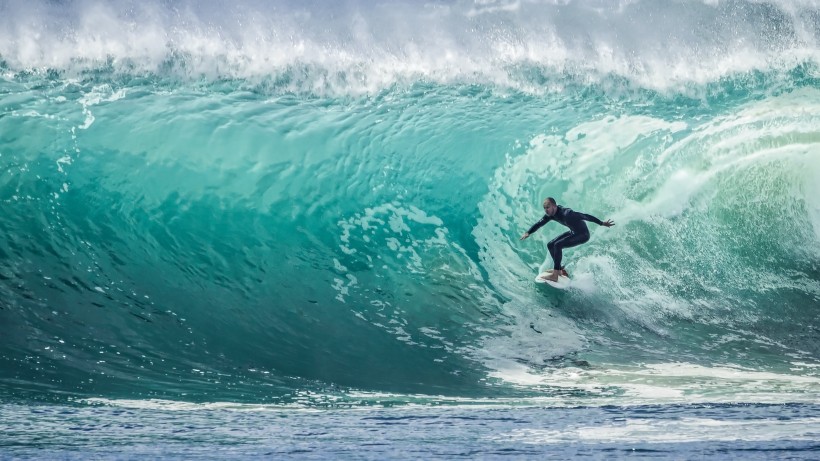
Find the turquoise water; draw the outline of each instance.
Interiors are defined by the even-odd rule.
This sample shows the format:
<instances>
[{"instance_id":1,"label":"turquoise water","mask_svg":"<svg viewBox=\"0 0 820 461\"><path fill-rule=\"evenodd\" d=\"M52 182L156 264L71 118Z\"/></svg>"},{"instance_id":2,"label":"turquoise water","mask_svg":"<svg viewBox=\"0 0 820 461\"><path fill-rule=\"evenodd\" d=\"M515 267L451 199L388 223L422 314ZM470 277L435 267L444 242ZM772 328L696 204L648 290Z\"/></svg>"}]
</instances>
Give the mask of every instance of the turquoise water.
<instances>
[{"instance_id":1,"label":"turquoise water","mask_svg":"<svg viewBox=\"0 0 820 461\"><path fill-rule=\"evenodd\" d=\"M0 444L9 456L26 456L53 427L49 413L78 412L91 420L126 411L149 424L170 407L184 421L226 405L265 420L267 412L323 411L309 425L374 411L386 418L399 408L444 409L435 418L476 418L496 428L487 405L516 419L538 407L579 422L605 408L649 408L640 417L674 422L680 441L632 430L620 435L638 443L685 443L669 456L687 453L687 444L720 441L682 423L679 414L729 427L739 424L764 432L780 409L797 408L804 440L815 440L820 383L820 10L810 2L507 2L297 2L47 2L0 2L0 400L6 429L27 418L42 423ZM611 230L592 225L591 242L564 253L574 287L558 292L532 282L539 270L552 265L544 244L565 229L551 223L524 242L518 237L543 214L539 203L549 195L565 206L617 222ZM549 430L600 448L564 454L601 456L617 438L585 440L570 424ZM420 430L393 449L433 435ZM453 445L478 443L456 430ZM228 428L235 412L213 414ZM87 454L68 438L62 443L81 457ZM776 447L789 436L761 438ZM138 445L122 457L144 456ZM183 456L173 448L155 455ZM338 456L332 448L313 455Z\"/></svg>"}]
</instances>

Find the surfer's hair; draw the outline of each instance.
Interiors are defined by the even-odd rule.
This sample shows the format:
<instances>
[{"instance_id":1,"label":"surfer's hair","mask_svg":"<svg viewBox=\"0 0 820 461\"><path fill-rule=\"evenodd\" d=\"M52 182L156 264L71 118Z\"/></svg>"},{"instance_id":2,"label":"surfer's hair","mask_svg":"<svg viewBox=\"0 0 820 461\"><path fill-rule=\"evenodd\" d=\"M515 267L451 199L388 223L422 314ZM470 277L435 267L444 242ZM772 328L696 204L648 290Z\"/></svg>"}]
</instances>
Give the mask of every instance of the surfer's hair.
<instances>
[{"instance_id":1,"label":"surfer's hair","mask_svg":"<svg viewBox=\"0 0 820 461\"><path fill-rule=\"evenodd\" d=\"M547 205L545 204L550 203L554 205L558 205L553 197L547 197L544 201L544 205Z\"/></svg>"}]
</instances>

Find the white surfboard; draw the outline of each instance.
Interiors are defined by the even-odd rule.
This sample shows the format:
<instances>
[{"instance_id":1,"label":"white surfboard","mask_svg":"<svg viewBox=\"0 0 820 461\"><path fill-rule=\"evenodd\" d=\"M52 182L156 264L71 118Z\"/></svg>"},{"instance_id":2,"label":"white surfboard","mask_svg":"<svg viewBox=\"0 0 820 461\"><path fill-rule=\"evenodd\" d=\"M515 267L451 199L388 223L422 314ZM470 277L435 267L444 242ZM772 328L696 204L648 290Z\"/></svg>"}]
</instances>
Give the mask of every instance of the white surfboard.
<instances>
[{"instance_id":1,"label":"white surfboard","mask_svg":"<svg viewBox=\"0 0 820 461\"><path fill-rule=\"evenodd\" d=\"M549 281L544 279L544 277L548 277L550 274L550 272L543 272L538 275L535 279L536 283L546 284L559 289L568 289L571 285L571 280L567 277L563 276L559 276L558 281L556 282Z\"/></svg>"}]
</instances>

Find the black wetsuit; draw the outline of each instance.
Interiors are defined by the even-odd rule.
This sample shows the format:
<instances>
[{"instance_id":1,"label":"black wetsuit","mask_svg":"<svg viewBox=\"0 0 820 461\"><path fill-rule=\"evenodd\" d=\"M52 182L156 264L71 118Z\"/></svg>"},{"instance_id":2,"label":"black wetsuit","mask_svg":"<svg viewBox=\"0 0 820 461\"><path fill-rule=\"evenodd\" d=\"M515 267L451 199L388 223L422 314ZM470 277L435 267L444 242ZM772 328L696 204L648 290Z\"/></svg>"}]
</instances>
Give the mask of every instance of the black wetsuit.
<instances>
[{"instance_id":1,"label":"black wetsuit","mask_svg":"<svg viewBox=\"0 0 820 461\"><path fill-rule=\"evenodd\" d=\"M576 212L569 208L557 206L557 210L554 216L550 216L546 214L527 231L528 234L532 234L548 222L555 221L568 227L570 230L560 235L548 243L547 247L554 262L554 270L561 270L562 252L563 249L573 247L584 243L588 241L590 237L590 233L585 221L590 221L603 226L602 220L584 213Z\"/></svg>"}]
</instances>

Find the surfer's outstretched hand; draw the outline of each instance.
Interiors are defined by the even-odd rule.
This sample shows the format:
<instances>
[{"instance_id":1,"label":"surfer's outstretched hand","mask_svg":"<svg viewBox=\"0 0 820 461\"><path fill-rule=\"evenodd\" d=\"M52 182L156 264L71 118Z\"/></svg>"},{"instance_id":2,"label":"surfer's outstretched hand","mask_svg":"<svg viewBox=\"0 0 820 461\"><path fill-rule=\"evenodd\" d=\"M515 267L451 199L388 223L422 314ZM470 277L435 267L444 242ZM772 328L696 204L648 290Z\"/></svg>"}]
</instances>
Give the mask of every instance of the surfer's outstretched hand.
<instances>
[{"instance_id":1,"label":"surfer's outstretched hand","mask_svg":"<svg viewBox=\"0 0 820 461\"><path fill-rule=\"evenodd\" d=\"M524 240L529 237L530 234L526 232L521 236L520 240Z\"/></svg>"},{"instance_id":2,"label":"surfer's outstretched hand","mask_svg":"<svg viewBox=\"0 0 820 461\"><path fill-rule=\"evenodd\" d=\"M611 227L615 225L615 224L610 218L602 223L602 226L609 227Z\"/></svg>"}]
</instances>

